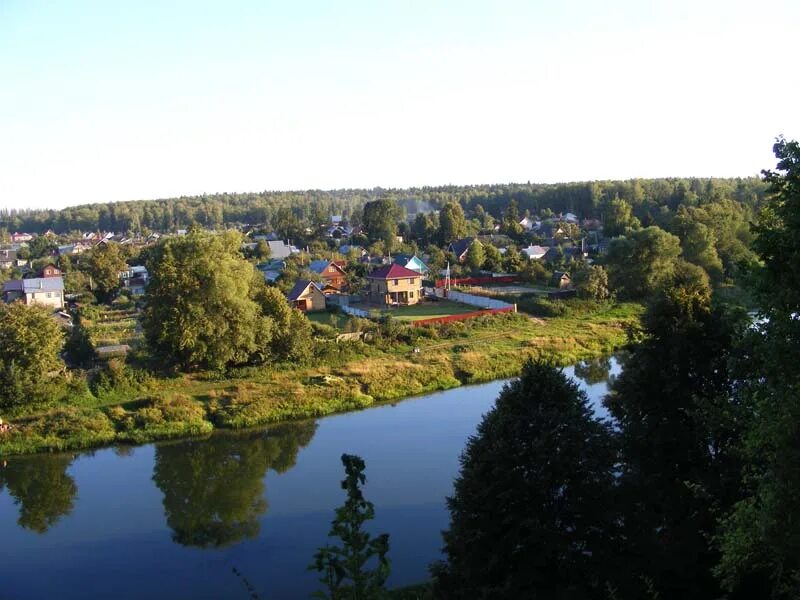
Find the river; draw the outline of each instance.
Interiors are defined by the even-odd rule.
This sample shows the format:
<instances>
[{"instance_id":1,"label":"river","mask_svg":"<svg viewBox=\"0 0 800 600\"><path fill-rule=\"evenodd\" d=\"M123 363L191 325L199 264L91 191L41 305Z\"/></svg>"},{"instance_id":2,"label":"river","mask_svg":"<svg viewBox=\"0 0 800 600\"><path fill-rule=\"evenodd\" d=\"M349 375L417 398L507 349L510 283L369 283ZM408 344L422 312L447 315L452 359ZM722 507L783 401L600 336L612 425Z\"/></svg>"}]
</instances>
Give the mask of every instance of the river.
<instances>
[{"instance_id":1,"label":"river","mask_svg":"<svg viewBox=\"0 0 800 600\"><path fill-rule=\"evenodd\" d=\"M0 459L0 599L38 599L247 598L248 594L231 570L236 567L253 585L262 600L306 598L318 587L317 574L306 569L316 549L325 543L334 509L343 502L341 453L359 454L366 460L368 482L363 491L377 510L370 531L390 533L391 586L427 580L427 566L440 556L441 532L449 521L444 499L451 492L461 450L504 384L498 381L436 393L356 412L247 432L219 432L205 439L103 449L90 452ZM587 393L598 415L606 416L599 400L606 393L608 376L618 373L621 365L613 358L564 369Z\"/></svg>"}]
</instances>

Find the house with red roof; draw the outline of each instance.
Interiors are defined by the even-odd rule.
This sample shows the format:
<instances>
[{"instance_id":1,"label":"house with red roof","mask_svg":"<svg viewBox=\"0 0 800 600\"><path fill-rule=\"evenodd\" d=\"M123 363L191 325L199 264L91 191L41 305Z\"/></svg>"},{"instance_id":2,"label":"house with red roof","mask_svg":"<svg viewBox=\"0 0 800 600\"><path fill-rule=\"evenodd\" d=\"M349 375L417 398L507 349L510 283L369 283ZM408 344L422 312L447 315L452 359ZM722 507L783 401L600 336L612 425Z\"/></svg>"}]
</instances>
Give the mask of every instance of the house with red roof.
<instances>
[{"instance_id":1,"label":"house with red roof","mask_svg":"<svg viewBox=\"0 0 800 600\"><path fill-rule=\"evenodd\" d=\"M388 305L414 305L422 299L422 274L397 264L391 264L379 268L367 275L369 284L367 292L370 302Z\"/></svg>"}]
</instances>

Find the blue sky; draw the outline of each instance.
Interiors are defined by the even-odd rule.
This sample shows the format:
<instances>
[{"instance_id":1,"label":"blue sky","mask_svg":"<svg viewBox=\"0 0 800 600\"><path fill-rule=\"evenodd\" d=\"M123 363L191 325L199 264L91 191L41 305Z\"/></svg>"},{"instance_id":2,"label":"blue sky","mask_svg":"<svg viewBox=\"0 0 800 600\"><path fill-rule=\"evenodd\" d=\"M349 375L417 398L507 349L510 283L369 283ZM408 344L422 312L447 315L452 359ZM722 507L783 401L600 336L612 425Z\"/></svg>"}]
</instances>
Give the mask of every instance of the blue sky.
<instances>
[{"instance_id":1,"label":"blue sky","mask_svg":"<svg viewBox=\"0 0 800 600\"><path fill-rule=\"evenodd\" d=\"M800 72L794 67L800 2L786 0L738 1L435 1L172 1L0 0L0 207L59 207L72 204L230 191L519 182L546 182L662 176L747 176L774 165L770 148L775 136L800 137Z\"/></svg>"}]
</instances>

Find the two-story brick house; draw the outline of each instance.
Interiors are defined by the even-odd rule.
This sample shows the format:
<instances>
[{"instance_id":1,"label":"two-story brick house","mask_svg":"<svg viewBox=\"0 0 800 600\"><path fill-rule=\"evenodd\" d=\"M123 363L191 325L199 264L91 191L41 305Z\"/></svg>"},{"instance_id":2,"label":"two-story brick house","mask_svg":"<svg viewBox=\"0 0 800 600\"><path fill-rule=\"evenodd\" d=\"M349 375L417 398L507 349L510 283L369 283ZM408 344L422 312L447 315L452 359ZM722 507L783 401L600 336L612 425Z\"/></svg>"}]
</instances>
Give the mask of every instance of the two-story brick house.
<instances>
[{"instance_id":1,"label":"two-story brick house","mask_svg":"<svg viewBox=\"0 0 800 600\"><path fill-rule=\"evenodd\" d=\"M411 305L419 302L422 298L422 278L421 274L396 264L392 264L377 269L367 276L369 282L368 295L371 302L388 305L401 304Z\"/></svg>"}]
</instances>

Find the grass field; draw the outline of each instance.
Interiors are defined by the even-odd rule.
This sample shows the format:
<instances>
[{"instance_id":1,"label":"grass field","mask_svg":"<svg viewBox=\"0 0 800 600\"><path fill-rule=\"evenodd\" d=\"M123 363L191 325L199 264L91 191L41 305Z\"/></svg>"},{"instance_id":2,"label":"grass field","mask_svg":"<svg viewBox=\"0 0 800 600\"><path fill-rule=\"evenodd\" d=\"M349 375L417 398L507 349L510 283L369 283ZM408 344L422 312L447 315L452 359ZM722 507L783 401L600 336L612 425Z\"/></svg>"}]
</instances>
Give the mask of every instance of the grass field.
<instances>
[{"instance_id":1,"label":"grass field","mask_svg":"<svg viewBox=\"0 0 800 600\"><path fill-rule=\"evenodd\" d=\"M446 300L440 300L437 302L426 301L415 305L396 308L383 311L383 314L390 315L398 320L410 322L419 320L458 314L462 314L481 310L480 308Z\"/></svg>"},{"instance_id":2,"label":"grass field","mask_svg":"<svg viewBox=\"0 0 800 600\"><path fill-rule=\"evenodd\" d=\"M359 409L379 403L450 388L515 376L527 358L539 359L563 366L611 352L626 343L628 328L637 326L642 308L632 304L609 304L591 313L544 319L515 314L485 317L445 326L448 335L417 338L404 343L380 346L359 343L329 346L334 354L314 364L280 364L245 367L226 374L200 372L163 377L149 376L106 397L85 394L70 404L15 418L13 435L0 435L0 456L46 451L88 448L118 442L137 443L206 433L215 428L241 428ZM411 307L406 317L419 319L473 309L456 303L443 302Z\"/></svg>"}]
</instances>

